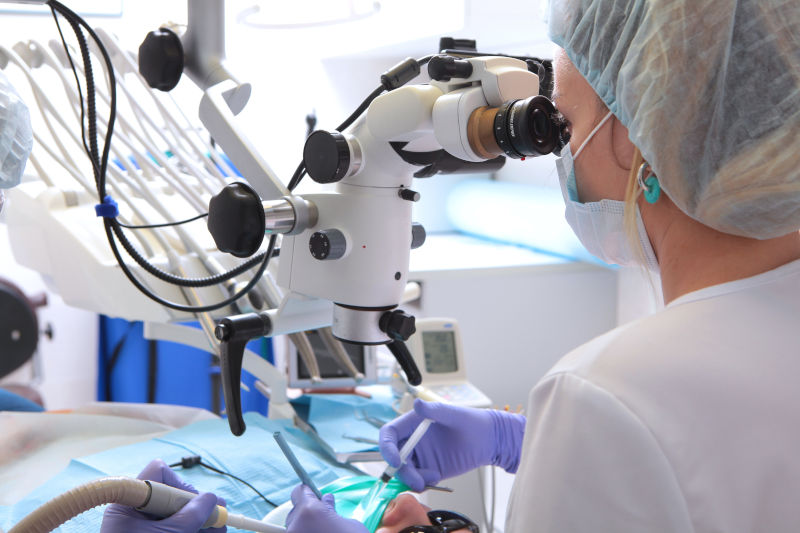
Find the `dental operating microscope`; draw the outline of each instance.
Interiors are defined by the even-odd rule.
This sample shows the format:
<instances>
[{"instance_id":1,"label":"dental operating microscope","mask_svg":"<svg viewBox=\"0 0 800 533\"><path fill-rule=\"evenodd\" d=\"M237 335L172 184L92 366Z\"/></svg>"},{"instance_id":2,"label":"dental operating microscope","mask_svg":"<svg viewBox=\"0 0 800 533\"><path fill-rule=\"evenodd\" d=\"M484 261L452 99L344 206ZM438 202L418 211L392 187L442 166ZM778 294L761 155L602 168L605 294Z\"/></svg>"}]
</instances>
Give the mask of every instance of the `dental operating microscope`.
<instances>
[{"instance_id":1,"label":"dental operating microscope","mask_svg":"<svg viewBox=\"0 0 800 533\"><path fill-rule=\"evenodd\" d=\"M337 130L313 132L306 140L302 162L287 186L281 181L237 123L237 115L245 108L250 96L250 85L237 79L225 63L224 0L190 0L187 26L166 25L148 34L138 51L138 70L150 87L169 92L184 74L202 90L199 119L244 179L230 184L210 200L207 226L219 250L240 258L264 256L259 273L228 302L252 289L245 305L177 306L137 286L148 297L173 309L195 311L207 335L217 339L226 409L232 432L240 436L245 429L240 402L241 368L258 370L259 379L273 380L277 389L286 384L268 364L244 350L250 339L320 329L330 333L330 341L365 345L388 345L410 385L420 384L421 375L404 343L415 330L414 317L398 308L409 281L409 252L425 243L425 228L412 222L412 205L421 199L412 180L448 173L491 172L500 168L507 158L520 159L559 152L567 140L563 122L549 99L549 64L534 58L484 54L471 50L446 50L440 55L405 60L381 75L380 85ZM272 255L277 257L277 289L269 282L256 285ZM320 193L296 194L295 188L305 174L322 186ZM170 324L164 324L162 337L184 342L190 337L167 332ZM409 85L426 66L430 83ZM111 49L112 56L128 58L122 51ZM117 263L135 280L117 255Z\"/></svg>"},{"instance_id":2,"label":"dental operating microscope","mask_svg":"<svg viewBox=\"0 0 800 533\"><path fill-rule=\"evenodd\" d=\"M277 283L288 291L280 308L222 318L215 332L220 342L223 388L231 430L237 436L245 430L239 400L243 345L252 339L331 323L334 336L345 342L366 345L387 345L412 386L420 384L421 375L404 343L415 330L414 317L397 308L408 280L410 251L424 244L425 228L412 222L412 205L421 198L413 188L413 179L455 172L491 172L501 167L507 157L519 159L561 151L566 135L552 102L540 92L540 78L545 73L541 63L502 56L459 57L439 54L428 61L429 84L403 86L420 72L420 61L408 59L381 76L385 93L372 100L365 113L342 131L317 131L308 137L303 152L303 165L314 182L327 185L325 192L265 198L247 183L232 183L210 201L208 226L220 250L244 258L258 252L266 235L282 234Z\"/></svg>"},{"instance_id":3,"label":"dental operating microscope","mask_svg":"<svg viewBox=\"0 0 800 533\"><path fill-rule=\"evenodd\" d=\"M428 178L439 173L491 172L502 167L507 157L521 159L560 151L567 135L555 109L540 86L548 71L540 60L464 52L404 61L383 74L377 96L340 131L314 131L306 140L301 167L315 182L326 185L323 192L299 195L292 190L303 173L297 173L287 189L237 127L234 115L246 105L250 86L238 82L224 67L224 42L209 24L222 16L221 0L197 0L189 3L189 26L183 37L166 27L150 34L140 49L139 69L153 87L169 91L184 70L205 93L199 109L201 121L248 181L230 184L210 201L208 227L220 251L247 258L259 251L266 236L281 235L277 283L286 291L280 304L272 309L226 317L217 322L223 390L231 431L238 436L246 430L240 404L240 377L245 344L252 339L330 326L337 340L362 345L387 345L412 386L420 383L421 375L404 343L415 330L414 317L397 308L408 282L410 251L425 243L425 228L412 222L412 205L421 198L413 188L413 178ZM407 85L426 63L431 80L429 84Z\"/></svg>"}]
</instances>

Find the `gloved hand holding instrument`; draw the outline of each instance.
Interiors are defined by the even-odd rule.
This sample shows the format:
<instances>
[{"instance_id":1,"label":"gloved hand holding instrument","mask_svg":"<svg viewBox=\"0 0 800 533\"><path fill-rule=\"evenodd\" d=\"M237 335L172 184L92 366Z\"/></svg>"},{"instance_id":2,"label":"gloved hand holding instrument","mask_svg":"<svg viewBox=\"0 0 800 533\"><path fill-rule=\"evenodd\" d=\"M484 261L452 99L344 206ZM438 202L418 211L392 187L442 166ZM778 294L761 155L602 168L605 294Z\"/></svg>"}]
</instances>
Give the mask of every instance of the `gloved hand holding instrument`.
<instances>
[{"instance_id":1,"label":"gloved hand holding instrument","mask_svg":"<svg viewBox=\"0 0 800 533\"><path fill-rule=\"evenodd\" d=\"M429 485L436 485L440 480L456 476L482 466L492 465L501 467L511 473L515 472L519 463L526 419L521 415L495 410L468 408L447 404L416 400L414 410L385 425L380 432L380 451L389 465L398 469L396 476L413 490L419 492ZM416 446L408 461L401 466L400 448L424 419L430 419L435 422Z\"/></svg>"},{"instance_id":2,"label":"gloved hand holding instrument","mask_svg":"<svg viewBox=\"0 0 800 533\"><path fill-rule=\"evenodd\" d=\"M184 482L162 460L154 460L149 463L136 479L121 476L101 478L75 487L43 504L14 525L8 533L48 533L79 514L104 504L112 503L105 511L100 531L104 533L195 533L201 529L210 533L226 533L226 524L240 529L266 533L285 533L285 528L226 511L225 501L210 493L199 494L192 486Z\"/></svg>"},{"instance_id":3,"label":"gloved hand holding instrument","mask_svg":"<svg viewBox=\"0 0 800 533\"><path fill-rule=\"evenodd\" d=\"M357 520L343 517L336 512L334 494L324 494L320 500L309 486L301 484L294 488L291 497L294 506L287 518L286 524L288 533L297 533L329 531L339 533L368 533L365 525Z\"/></svg>"},{"instance_id":4,"label":"gloved hand holding instrument","mask_svg":"<svg viewBox=\"0 0 800 533\"><path fill-rule=\"evenodd\" d=\"M120 533L124 532L149 533L181 533L187 531L198 531L205 524L217 505L225 506L225 501L209 493L204 493L194 498L179 510L170 516L157 520L150 516L129 506L118 504L112 504L105 510L100 533ZM178 475L161 460L156 459L150 462L138 476L138 479L154 481L193 493L199 493L196 489L182 480ZM228 529L224 526L220 528L207 528L202 531L210 533L223 533Z\"/></svg>"}]
</instances>

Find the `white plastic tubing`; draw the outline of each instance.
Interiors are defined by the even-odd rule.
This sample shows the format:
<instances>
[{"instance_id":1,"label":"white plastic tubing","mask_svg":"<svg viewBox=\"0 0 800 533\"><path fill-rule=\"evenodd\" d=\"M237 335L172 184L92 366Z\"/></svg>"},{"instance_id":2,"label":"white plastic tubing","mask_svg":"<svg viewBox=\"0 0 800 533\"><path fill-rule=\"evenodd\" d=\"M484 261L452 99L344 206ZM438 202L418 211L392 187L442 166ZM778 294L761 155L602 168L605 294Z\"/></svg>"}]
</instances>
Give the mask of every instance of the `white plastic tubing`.
<instances>
[{"instance_id":1,"label":"white plastic tubing","mask_svg":"<svg viewBox=\"0 0 800 533\"><path fill-rule=\"evenodd\" d=\"M141 507L149 497L150 489L144 481L126 477L107 477L84 484L70 490L52 499L35 510L10 529L9 533L48 533L72 518L84 512L100 505L111 503L117 503L133 507Z\"/></svg>"}]
</instances>

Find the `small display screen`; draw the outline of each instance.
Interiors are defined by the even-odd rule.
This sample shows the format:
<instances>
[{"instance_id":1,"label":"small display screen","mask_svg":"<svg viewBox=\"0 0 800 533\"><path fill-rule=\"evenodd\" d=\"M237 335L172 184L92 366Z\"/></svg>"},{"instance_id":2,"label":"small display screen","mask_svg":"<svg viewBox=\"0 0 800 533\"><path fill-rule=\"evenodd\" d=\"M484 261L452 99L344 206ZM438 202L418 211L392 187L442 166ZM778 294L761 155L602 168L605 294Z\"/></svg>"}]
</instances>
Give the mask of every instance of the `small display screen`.
<instances>
[{"instance_id":1,"label":"small display screen","mask_svg":"<svg viewBox=\"0 0 800 533\"><path fill-rule=\"evenodd\" d=\"M458 372L458 366L455 342L455 336L453 331L429 331L422 333L422 337L425 359L425 365L427 373L436 374Z\"/></svg>"},{"instance_id":2,"label":"small display screen","mask_svg":"<svg viewBox=\"0 0 800 533\"><path fill-rule=\"evenodd\" d=\"M353 378L348 373L330 353L319 335L314 331L307 331L307 336L311 344L317 359L321 377L324 378ZM363 373L365 372L365 347L344 342L343 345L348 355L356 368ZM310 379L311 377L307 368L299 354L296 354L298 365L298 379Z\"/></svg>"}]
</instances>

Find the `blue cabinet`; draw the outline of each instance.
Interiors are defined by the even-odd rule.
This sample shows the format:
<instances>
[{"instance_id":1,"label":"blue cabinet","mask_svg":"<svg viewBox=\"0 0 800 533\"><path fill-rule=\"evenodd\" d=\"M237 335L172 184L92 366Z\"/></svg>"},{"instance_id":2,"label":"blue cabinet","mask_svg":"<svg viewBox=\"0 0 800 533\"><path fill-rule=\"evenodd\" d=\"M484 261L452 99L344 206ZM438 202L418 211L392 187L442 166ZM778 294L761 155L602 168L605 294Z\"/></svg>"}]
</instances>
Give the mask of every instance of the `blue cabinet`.
<instances>
[{"instance_id":1,"label":"blue cabinet","mask_svg":"<svg viewBox=\"0 0 800 533\"><path fill-rule=\"evenodd\" d=\"M187 346L169 342L148 340L143 337L143 323L100 316L97 399L102 401L163 403L198 407L217 412L224 408L219 376L219 367L215 357L209 353ZM254 378L246 371L241 378L250 391L242 390L242 407L244 412L256 411L266 415L268 402L253 386ZM262 338L248 344L249 349L272 362L272 339ZM200 327L194 322L193 327Z\"/></svg>"}]
</instances>

